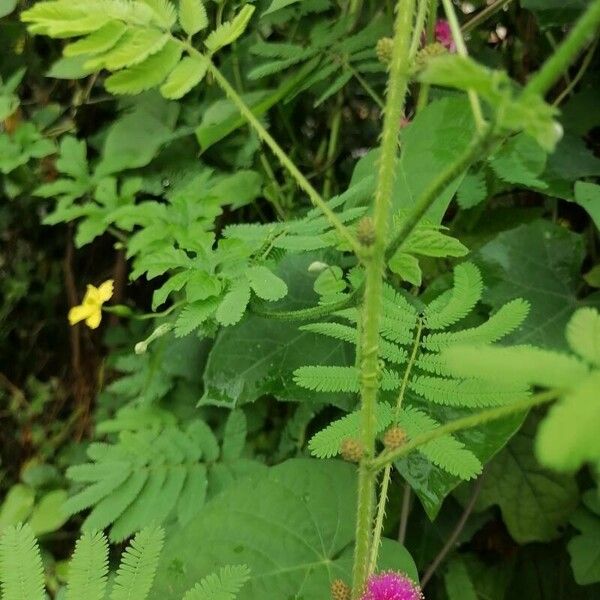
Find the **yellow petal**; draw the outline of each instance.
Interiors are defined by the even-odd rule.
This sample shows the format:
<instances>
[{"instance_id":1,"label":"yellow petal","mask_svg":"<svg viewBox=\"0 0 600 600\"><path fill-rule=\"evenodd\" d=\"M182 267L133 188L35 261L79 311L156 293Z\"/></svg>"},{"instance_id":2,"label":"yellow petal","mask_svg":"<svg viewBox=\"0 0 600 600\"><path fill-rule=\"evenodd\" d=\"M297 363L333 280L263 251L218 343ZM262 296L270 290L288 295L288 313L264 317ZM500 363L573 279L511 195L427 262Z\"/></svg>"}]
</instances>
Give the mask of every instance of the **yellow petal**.
<instances>
[{"instance_id":1,"label":"yellow petal","mask_svg":"<svg viewBox=\"0 0 600 600\"><path fill-rule=\"evenodd\" d=\"M101 284L98 288L98 290L101 302L103 303L107 301L112 297L114 288L114 280L110 279Z\"/></svg>"},{"instance_id":2,"label":"yellow petal","mask_svg":"<svg viewBox=\"0 0 600 600\"><path fill-rule=\"evenodd\" d=\"M87 304L83 304L70 308L68 315L69 324L74 325L81 321L89 318L93 313L96 309L93 305Z\"/></svg>"},{"instance_id":3,"label":"yellow petal","mask_svg":"<svg viewBox=\"0 0 600 600\"><path fill-rule=\"evenodd\" d=\"M91 329L96 329L99 325L101 321L101 315L102 317L101 309L97 308L93 313L89 315L85 322Z\"/></svg>"},{"instance_id":4,"label":"yellow petal","mask_svg":"<svg viewBox=\"0 0 600 600\"><path fill-rule=\"evenodd\" d=\"M113 279L104 282L98 287L88 284L85 296L84 295L83 304L93 304L99 306L110 299L113 294Z\"/></svg>"}]
</instances>

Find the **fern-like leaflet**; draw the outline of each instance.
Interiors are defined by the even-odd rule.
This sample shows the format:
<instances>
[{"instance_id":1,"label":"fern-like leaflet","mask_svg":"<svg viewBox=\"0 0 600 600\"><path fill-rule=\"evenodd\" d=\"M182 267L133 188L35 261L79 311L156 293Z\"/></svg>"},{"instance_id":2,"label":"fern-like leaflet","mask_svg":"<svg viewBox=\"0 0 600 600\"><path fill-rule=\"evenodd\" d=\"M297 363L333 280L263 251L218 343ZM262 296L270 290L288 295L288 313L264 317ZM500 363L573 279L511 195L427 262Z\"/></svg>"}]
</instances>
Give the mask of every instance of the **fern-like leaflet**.
<instances>
[{"instance_id":1,"label":"fern-like leaflet","mask_svg":"<svg viewBox=\"0 0 600 600\"><path fill-rule=\"evenodd\" d=\"M475 340L482 344L492 344L516 329L528 314L528 303L519 299L511 301L479 326L461 330L453 327L472 311L480 299L483 287L479 270L471 263L462 263L454 269L454 287L439 296L420 313L404 296L387 286L384 293L384 315L381 325L381 352L380 388L387 398L402 389L403 379L407 377L405 394L399 401L401 408L398 413L389 403L381 402L378 408L378 430L382 431L393 422L400 423L410 438L435 428L440 424L430 413L433 405L452 407L461 411L506 404L528 395L528 386L522 382L510 380L490 383L472 373L467 377L453 377L439 352L462 340ZM447 435L418 449L430 462L451 474L467 480L480 472L481 465L475 455L456 437ZM307 366L295 371L295 382L306 388L322 392L348 391L359 392L359 370L353 367ZM359 436L359 413L353 413L334 423L313 437L309 447L315 456L325 457L337 454L344 438ZM347 309L337 313L338 317L350 322L351 326L336 322L314 323L302 328L356 344L357 331L352 325L357 319L357 309ZM407 375L401 370L407 368L409 350L418 341L415 363Z\"/></svg>"},{"instance_id":2,"label":"fern-like leaflet","mask_svg":"<svg viewBox=\"0 0 600 600\"><path fill-rule=\"evenodd\" d=\"M83 533L76 544L75 550L69 563L66 600L146 600L149 596L157 570L164 539L164 529L154 526L148 526L138 532L123 553L109 593L107 589L108 559L108 544L105 535L96 531ZM0 536L0 582L2 586L3 600L42 600L46 599L41 555L38 544L29 525L19 525L6 527ZM248 579L250 570L244 565L224 566L216 573L206 576L184 594L182 600L234 600Z\"/></svg>"},{"instance_id":3,"label":"fern-like leaflet","mask_svg":"<svg viewBox=\"0 0 600 600\"><path fill-rule=\"evenodd\" d=\"M181 98L202 80L207 71L209 60L213 53L230 44L243 34L254 11L254 7L246 4L231 21L224 22L206 36L204 42L207 51L204 55L176 36L177 23L190 38L208 27L208 19L202 0L182 0L179 4L179 14L170 0L51 0L37 3L20 15L31 33L47 35L56 38L81 38L65 46L64 54L68 57L83 56L85 68L95 71L105 69L112 73L105 81L106 90L115 94L137 94L148 89L158 87L162 95L169 99Z\"/></svg>"},{"instance_id":4,"label":"fern-like leaflet","mask_svg":"<svg viewBox=\"0 0 600 600\"><path fill-rule=\"evenodd\" d=\"M257 467L252 461L240 459L245 439L245 420L242 413L232 412L226 426L222 452L213 433L202 420L193 421L185 430L166 424L159 418L147 429L139 429L135 424L133 430L121 430L117 444L93 443L88 447L88 456L91 462L70 467L67 472L68 478L84 487L66 501L65 510L72 514L93 507L83 524L83 531L100 530L110 526L110 540L121 541L150 522L160 523L176 520L183 525L202 509L209 486L217 490L246 471L251 472ZM115 430L120 421L113 421L106 430ZM125 427L132 420L121 422Z\"/></svg>"},{"instance_id":5,"label":"fern-like leaflet","mask_svg":"<svg viewBox=\"0 0 600 600\"><path fill-rule=\"evenodd\" d=\"M449 372L458 377L471 377L475 375L496 384L504 374L510 374L511 379L521 384L542 387L554 390L558 402L550 408L547 416L540 426L536 444L537 457L542 464L559 471L574 471L585 463L600 464L600 440L598 434L598 424L600 420L600 405L598 394L600 383L600 314L593 308L584 308L576 311L567 325L566 334L567 341L573 353L567 354L528 346L494 347L477 345L459 345L446 349L442 356Z\"/></svg>"}]
</instances>

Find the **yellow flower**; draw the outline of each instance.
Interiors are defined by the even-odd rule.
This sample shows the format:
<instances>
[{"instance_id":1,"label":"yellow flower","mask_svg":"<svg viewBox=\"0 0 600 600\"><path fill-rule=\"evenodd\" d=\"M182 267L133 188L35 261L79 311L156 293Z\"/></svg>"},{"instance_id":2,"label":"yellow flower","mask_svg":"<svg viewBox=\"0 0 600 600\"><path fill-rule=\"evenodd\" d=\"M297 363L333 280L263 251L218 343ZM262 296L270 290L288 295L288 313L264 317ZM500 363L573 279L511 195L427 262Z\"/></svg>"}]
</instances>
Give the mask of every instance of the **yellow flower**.
<instances>
[{"instance_id":1,"label":"yellow flower","mask_svg":"<svg viewBox=\"0 0 600 600\"><path fill-rule=\"evenodd\" d=\"M87 290L82 303L70 309L68 315L68 319L71 325L73 325L85 319L86 324L92 329L96 329L99 325L101 321L102 311L102 305L112 297L113 293L113 279L104 282L98 287L91 285L87 285Z\"/></svg>"}]
</instances>

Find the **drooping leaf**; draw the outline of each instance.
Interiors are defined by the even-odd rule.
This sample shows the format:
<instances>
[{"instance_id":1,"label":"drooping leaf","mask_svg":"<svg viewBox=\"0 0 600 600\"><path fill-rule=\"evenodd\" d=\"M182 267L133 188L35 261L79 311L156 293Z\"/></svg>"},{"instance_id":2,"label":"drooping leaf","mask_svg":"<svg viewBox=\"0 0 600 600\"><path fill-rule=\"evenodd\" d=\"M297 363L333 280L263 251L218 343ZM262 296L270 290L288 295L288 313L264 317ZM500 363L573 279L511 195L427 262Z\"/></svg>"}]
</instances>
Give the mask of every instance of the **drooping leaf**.
<instances>
[{"instance_id":1,"label":"drooping leaf","mask_svg":"<svg viewBox=\"0 0 600 600\"><path fill-rule=\"evenodd\" d=\"M551 471L542 469L533 456L533 441L535 433L535 423L529 421L521 431L513 438L509 444L488 466L479 499L479 504L482 508L495 504L499 505L505 523L512 537L519 543L526 543L536 541L547 541L557 538L560 534L559 527L565 524L578 501L578 490L573 476L557 474Z\"/></svg>"}]
</instances>

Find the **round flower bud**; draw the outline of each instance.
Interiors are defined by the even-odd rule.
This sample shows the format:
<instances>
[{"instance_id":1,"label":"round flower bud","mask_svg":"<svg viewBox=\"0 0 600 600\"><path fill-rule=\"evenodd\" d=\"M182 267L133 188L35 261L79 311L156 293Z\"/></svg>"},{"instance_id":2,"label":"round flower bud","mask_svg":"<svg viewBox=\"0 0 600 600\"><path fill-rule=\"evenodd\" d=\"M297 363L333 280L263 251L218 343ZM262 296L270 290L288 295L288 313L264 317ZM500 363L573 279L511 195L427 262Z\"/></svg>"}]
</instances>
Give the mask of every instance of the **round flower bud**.
<instances>
[{"instance_id":1,"label":"round flower bud","mask_svg":"<svg viewBox=\"0 0 600 600\"><path fill-rule=\"evenodd\" d=\"M362 444L358 441L351 438L346 438L341 444L340 452L343 458L347 461L356 463L360 461L364 454L364 450Z\"/></svg>"},{"instance_id":2,"label":"round flower bud","mask_svg":"<svg viewBox=\"0 0 600 600\"><path fill-rule=\"evenodd\" d=\"M356 228L356 232L358 239L362 245L367 246L371 246L375 241L376 233L373 219L369 216L364 216L358 223Z\"/></svg>"},{"instance_id":3,"label":"round flower bud","mask_svg":"<svg viewBox=\"0 0 600 600\"><path fill-rule=\"evenodd\" d=\"M331 595L331 600L350 600L351 596L351 589L345 582L340 579L337 579L332 582L330 587Z\"/></svg>"},{"instance_id":4,"label":"round flower bud","mask_svg":"<svg viewBox=\"0 0 600 600\"><path fill-rule=\"evenodd\" d=\"M389 37L385 37L378 40L376 47L376 51L379 61L385 64L389 63L391 60L393 48L393 39Z\"/></svg>"},{"instance_id":5,"label":"round flower bud","mask_svg":"<svg viewBox=\"0 0 600 600\"><path fill-rule=\"evenodd\" d=\"M406 443L407 437L406 432L400 427L395 425L388 428L384 435L383 441L385 448L392 450L400 447Z\"/></svg>"},{"instance_id":6,"label":"round flower bud","mask_svg":"<svg viewBox=\"0 0 600 600\"><path fill-rule=\"evenodd\" d=\"M447 48L443 44L436 42L423 47L417 54L415 60L415 65L417 69L421 69L425 67L428 61L436 57L442 56L448 54Z\"/></svg>"}]
</instances>

